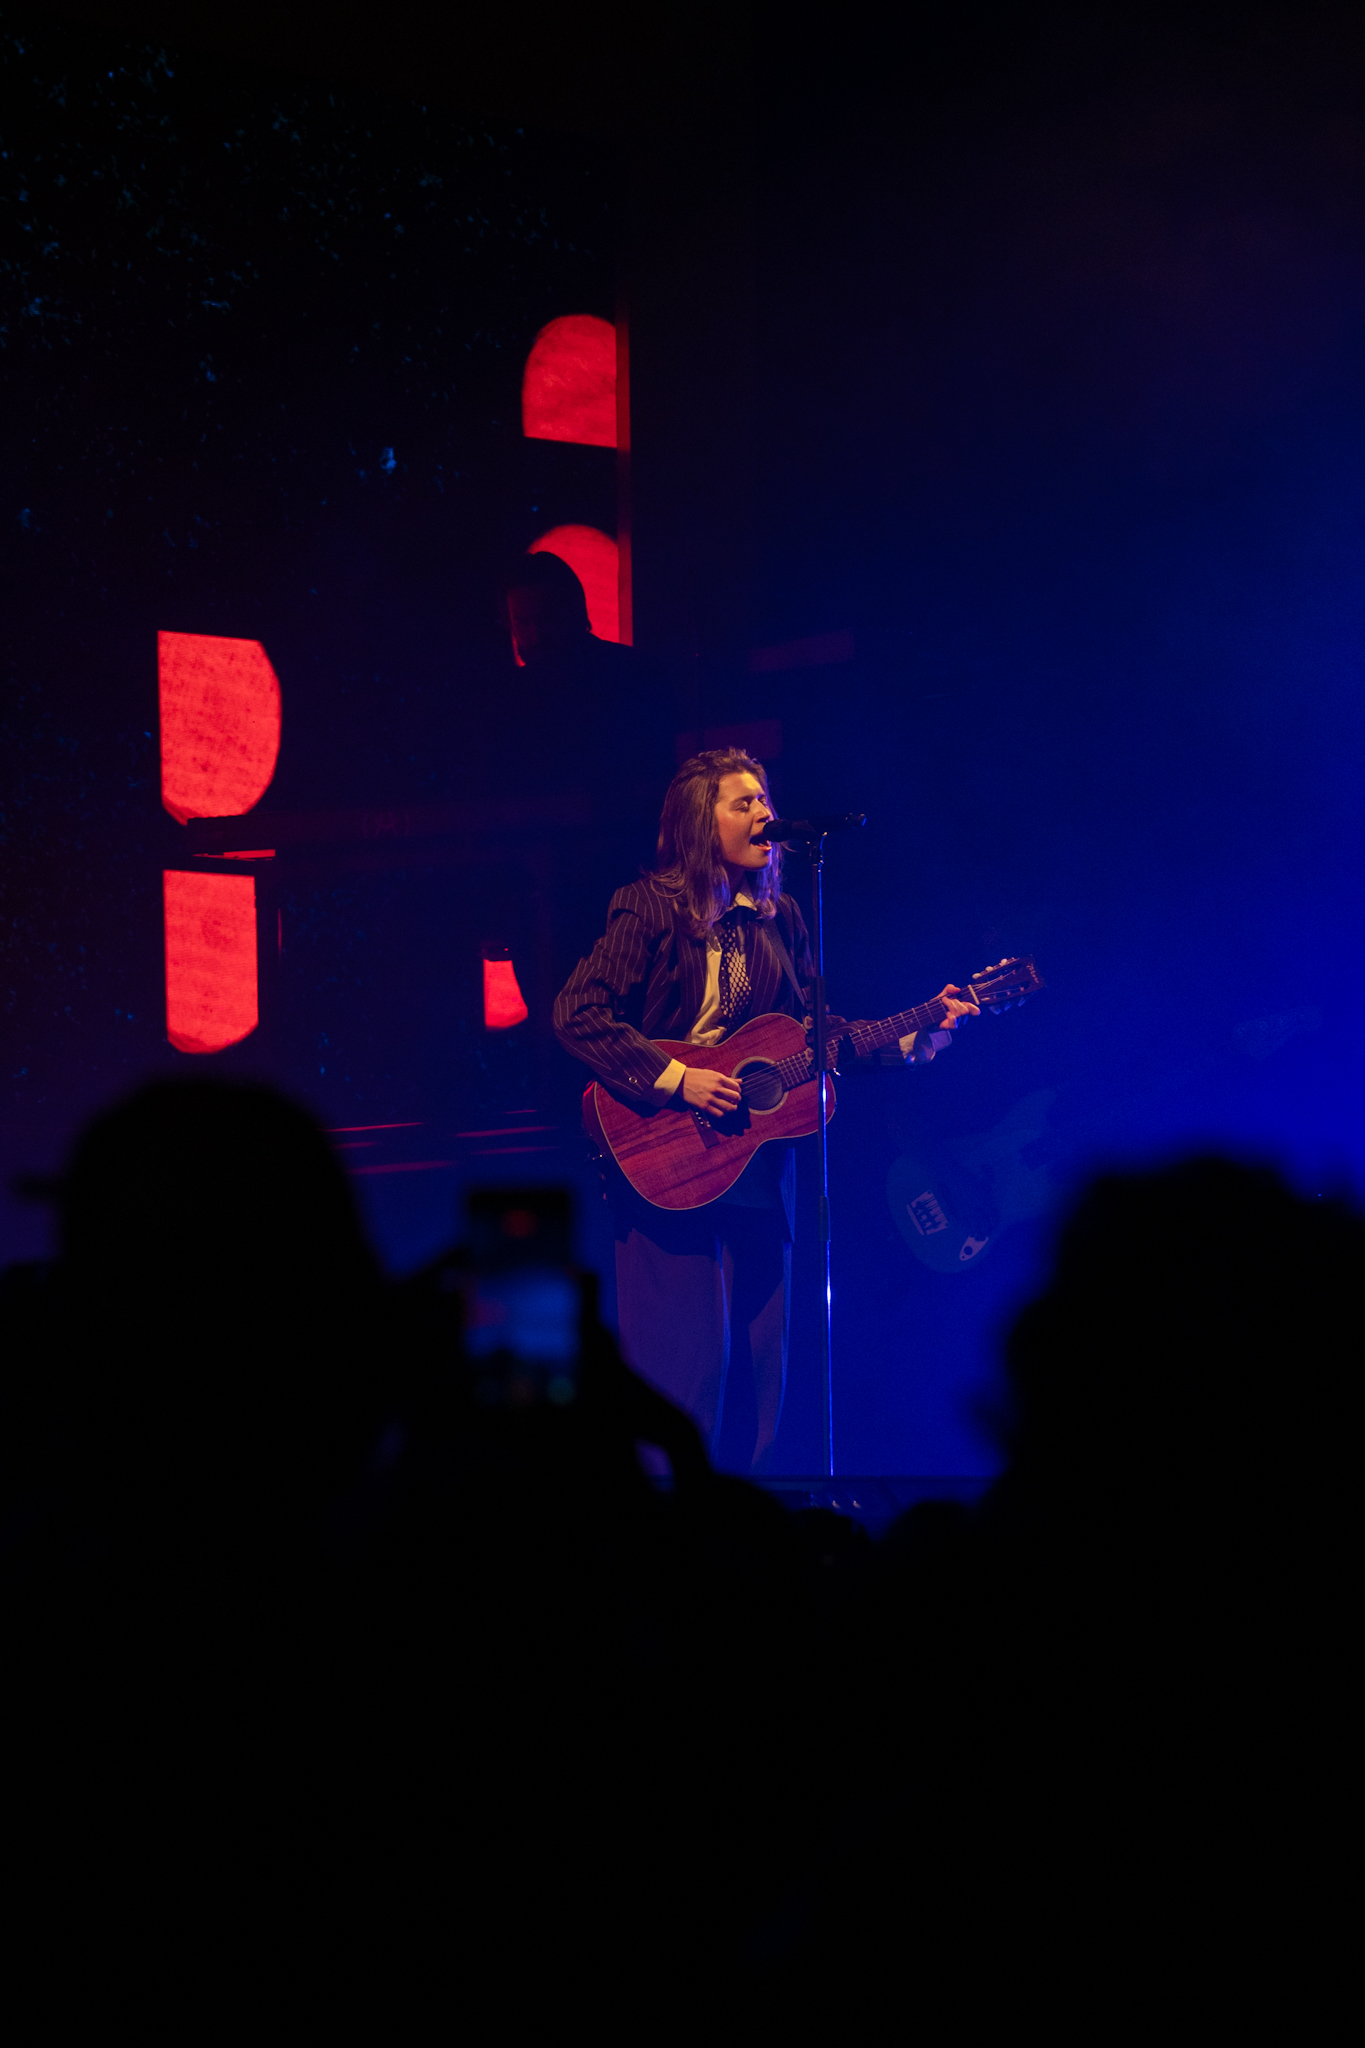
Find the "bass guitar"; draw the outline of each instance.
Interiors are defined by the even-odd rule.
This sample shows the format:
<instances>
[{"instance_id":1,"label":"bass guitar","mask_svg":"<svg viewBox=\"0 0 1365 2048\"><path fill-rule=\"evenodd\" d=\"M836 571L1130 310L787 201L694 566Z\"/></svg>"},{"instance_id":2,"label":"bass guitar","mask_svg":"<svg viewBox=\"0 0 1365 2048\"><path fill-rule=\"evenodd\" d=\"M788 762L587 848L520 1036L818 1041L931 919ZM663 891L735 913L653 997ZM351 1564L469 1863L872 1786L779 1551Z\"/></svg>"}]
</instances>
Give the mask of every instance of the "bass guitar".
<instances>
[{"instance_id":1,"label":"bass guitar","mask_svg":"<svg viewBox=\"0 0 1365 2048\"><path fill-rule=\"evenodd\" d=\"M1050 1129L1056 1089L1037 1090L1019 1101L990 1129L917 1143L894 1160L887 1177L887 1201L902 1236L921 1265L948 1275L972 1270L1012 1224L1042 1216L1064 1200L1078 1163L1097 1147L1120 1152L1130 1143L1133 1128L1148 1137L1162 1097L1238 1060L1264 1062L1298 1034L1319 1029L1322 1010L1308 1007L1245 1018L1228 1035L1193 1054L1163 1052L1160 1068L1144 1088L1109 1095L1102 1111L1080 1122L1070 1121L1064 1137Z\"/></svg>"},{"instance_id":2,"label":"bass guitar","mask_svg":"<svg viewBox=\"0 0 1365 2048\"><path fill-rule=\"evenodd\" d=\"M646 1107L619 1099L601 1082L590 1083L583 1101L584 1126L595 1145L612 1156L634 1189L651 1204L670 1211L701 1207L729 1191L762 1143L792 1141L817 1129L818 1099L813 1055L803 1023L788 1015L773 1013L747 1021L716 1047L669 1040L654 1041L667 1056L688 1066L709 1068L738 1080L743 1098L738 1109L717 1117L682 1103L681 1090L671 1100ZM850 1024L831 1018L827 1065L835 1073L839 1048L846 1045L855 1057L868 1057L912 1033L935 1029L948 1012L943 998L938 997L879 1021ZM983 1010L999 1011L1044 987L1032 957L1004 961L970 978L969 993ZM834 1089L826 1089L826 1118L834 1114Z\"/></svg>"}]
</instances>

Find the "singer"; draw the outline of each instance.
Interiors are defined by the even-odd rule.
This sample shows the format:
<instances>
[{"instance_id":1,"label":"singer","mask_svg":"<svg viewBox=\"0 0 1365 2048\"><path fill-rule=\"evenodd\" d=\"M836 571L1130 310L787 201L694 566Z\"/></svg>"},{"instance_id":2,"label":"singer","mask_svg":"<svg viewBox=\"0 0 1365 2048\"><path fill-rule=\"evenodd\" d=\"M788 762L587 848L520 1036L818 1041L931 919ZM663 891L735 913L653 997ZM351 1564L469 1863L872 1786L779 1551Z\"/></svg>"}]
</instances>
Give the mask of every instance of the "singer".
<instances>
[{"instance_id":1,"label":"singer","mask_svg":"<svg viewBox=\"0 0 1365 2048\"><path fill-rule=\"evenodd\" d=\"M605 933L575 971L555 1003L554 1026L561 1043L615 1093L638 1104L723 1114L741 1103L738 1083L712 1068L684 1067L650 1042L657 1036L713 1047L747 1018L778 1010L805 1018L813 964L799 906L781 890L781 849L762 835L774 819L764 766L738 749L702 752L680 767L664 798L655 871L612 896ZM795 1188L794 1148L766 1145L725 1196L694 1210L666 1212L638 1196L609 1158L602 1164L614 1213L620 1338L626 1360L693 1418L715 1453L731 1371L751 1373L757 1414L752 1469L763 1469L771 1454L785 1395ZM921 1062L950 1042L949 1031L977 1006L950 985L945 1029L901 1040L901 1055Z\"/></svg>"}]
</instances>

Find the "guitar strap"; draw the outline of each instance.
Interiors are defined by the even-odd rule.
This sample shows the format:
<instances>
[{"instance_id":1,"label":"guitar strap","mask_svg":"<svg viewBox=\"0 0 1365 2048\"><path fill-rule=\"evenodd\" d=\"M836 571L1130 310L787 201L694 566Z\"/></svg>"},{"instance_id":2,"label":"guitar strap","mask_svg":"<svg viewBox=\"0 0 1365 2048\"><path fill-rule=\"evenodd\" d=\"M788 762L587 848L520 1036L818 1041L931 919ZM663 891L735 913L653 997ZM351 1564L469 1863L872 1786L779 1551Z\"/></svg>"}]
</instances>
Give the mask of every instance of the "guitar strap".
<instances>
[{"instance_id":1,"label":"guitar strap","mask_svg":"<svg viewBox=\"0 0 1365 2048\"><path fill-rule=\"evenodd\" d=\"M807 1008L807 997L798 979L787 947L782 937L776 918L761 924L759 928L776 953L787 980L796 994L800 1008L799 1014L804 1015Z\"/></svg>"}]
</instances>

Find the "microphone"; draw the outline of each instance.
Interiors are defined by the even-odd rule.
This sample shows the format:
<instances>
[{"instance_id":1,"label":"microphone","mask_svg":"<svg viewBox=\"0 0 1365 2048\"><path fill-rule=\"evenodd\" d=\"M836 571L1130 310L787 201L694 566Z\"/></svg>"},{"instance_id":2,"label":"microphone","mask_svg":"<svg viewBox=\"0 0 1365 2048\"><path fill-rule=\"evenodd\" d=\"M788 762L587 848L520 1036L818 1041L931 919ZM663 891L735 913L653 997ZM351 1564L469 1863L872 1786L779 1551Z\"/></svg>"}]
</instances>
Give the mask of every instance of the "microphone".
<instances>
[{"instance_id":1,"label":"microphone","mask_svg":"<svg viewBox=\"0 0 1365 2048\"><path fill-rule=\"evenodd\" d=\"M866 814L861 813L819 815L806 819L781 818L773 819L752 837L751 843L776 843L791 840L816 840L830 833L856 829L866 824Z\"/></svg>"}]
</instances>

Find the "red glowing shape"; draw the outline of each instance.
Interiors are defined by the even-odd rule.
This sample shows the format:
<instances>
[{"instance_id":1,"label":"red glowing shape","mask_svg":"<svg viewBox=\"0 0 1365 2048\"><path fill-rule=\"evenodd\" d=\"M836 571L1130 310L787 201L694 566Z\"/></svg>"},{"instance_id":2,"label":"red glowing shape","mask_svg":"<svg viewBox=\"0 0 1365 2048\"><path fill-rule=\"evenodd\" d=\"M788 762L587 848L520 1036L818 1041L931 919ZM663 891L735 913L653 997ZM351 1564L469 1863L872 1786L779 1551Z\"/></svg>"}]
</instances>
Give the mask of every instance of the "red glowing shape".
<instances>
[{"instance_id":1,"label":"red glowing shape","mask_svg":"<svg viewBox=\"0 0 1365 2048\"><path fill-rule=\"evenodd\" d=\"M615 642L619 640L619 554L616 541L598 529L581 525L563 525L550 530L532 543L527 553L548 552L560 557L574 571L584 588L591 631L599 639Z\"/></svg>"},{"instance_id":2,"label":"red glowing shape","mask_svg":"<svg viewBox=\"0 0 1365 2048\"><path fill-rule=\"evenodd\" d=\"M273 777L280 744L281 700L278 680L261 643L199 634L158 633L163 807L182 824L195 817L223 817L244 814L259 800Z\"/></svg>"},{"instance_id":3,"label":"red glowing shape","mask_svg":"<svg viewBox=\"0 0 1365 2048\"><path fill-rule=\"evenodd\" d=\"M251 875L164 871L167 1032L170 1043L185 1054L216 1053L248 1036L258 1024L257 946L255 880Z\"/></svg>"},{"instance_id":4,"label":"red glowing shape","mask_svg":"<svg viewBox=\"0 0 1365 2048\"><path fill-rule=\"evenodd\" d=\"M513 963L509 960L484 959L483 963L485 1028L490 1029L508 1029L525 1020L530 1014L518 984Z\"/></svg>"},{"instance_id":5,"label":"red glowing shape","mask_svg":"<svg viewBox=\"0 0 1365 2048\"><path fill-rule=\"evenodd\" d=\"M523 432L527 437L616 448L617 444L617 344L615 327L606 320L590 315L569 315L555 319L539 331L526 362L522 387Z\"/></svg>"}]
</instances>

